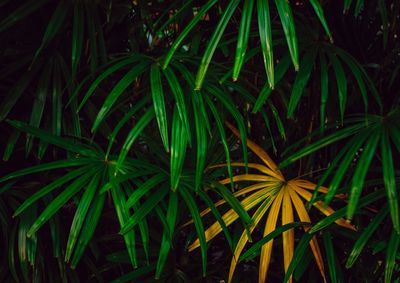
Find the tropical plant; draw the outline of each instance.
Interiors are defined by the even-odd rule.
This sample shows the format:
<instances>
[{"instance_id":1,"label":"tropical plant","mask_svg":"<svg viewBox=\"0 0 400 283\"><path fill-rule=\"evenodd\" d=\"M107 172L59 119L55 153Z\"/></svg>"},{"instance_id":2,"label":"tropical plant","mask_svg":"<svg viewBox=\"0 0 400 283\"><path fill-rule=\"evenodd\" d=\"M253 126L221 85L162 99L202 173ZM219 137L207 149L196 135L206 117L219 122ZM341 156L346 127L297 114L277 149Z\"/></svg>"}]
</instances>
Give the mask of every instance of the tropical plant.
<instances>
[{"instance_id":1,"label":"tropical plant","mask_svg":"<svg viewBox=\"0 0 400 283\"><path fill-rule=\"evenodd\" d=\"M399 21L400 1L365 1L361 0L325 1L246 0L170 1L79 0L69 1L30 0L24 1L0 1L0 38L3 44L0 54L0 124L2 131L3 166L0 182L1 261L0 282L215 282L226 279L231 282L252 282L270 280L321 281L342 282L352 281L391 282L400 275L399 163L400 143L399 40ZM282 242L284 253L270 253L274 242ZM267 219L264 231L259 231L263 216ZM280 214L282 226L276 224ZM283 268L276 261L284 261Z\"/></svg>"}]
</instances>

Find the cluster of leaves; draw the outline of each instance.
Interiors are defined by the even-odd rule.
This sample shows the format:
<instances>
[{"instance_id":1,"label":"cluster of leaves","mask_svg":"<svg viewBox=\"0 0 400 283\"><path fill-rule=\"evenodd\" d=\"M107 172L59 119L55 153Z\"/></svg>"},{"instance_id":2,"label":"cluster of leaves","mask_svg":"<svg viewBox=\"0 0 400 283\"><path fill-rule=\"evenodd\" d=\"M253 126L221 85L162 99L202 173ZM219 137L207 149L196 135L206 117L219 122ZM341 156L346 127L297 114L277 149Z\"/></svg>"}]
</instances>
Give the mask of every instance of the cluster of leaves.
<instances>
[{"instance_id":1,"label":"cluster of leaves","mask_svg":"<svg viewBox=\"0 0 400 283\"><path fill-rule=\"evenodd\" d=\"M400 215L399 211L400 153L399 28L400 1L293 1L280 0L184 1L63 0L54 2L47 0L18 2L3 0L1 4L0 40L5 44L0 52L1 84L0 125L2 129L3 169L0 178L0 220L2 224L0 282L154 282L214 282L225 279L230 282L250 282L270 280L301 281L320 280L338 282L354 280L390 282L400 275ZM282 235L283 254L271 253L273 244L280 241ZM315 206L325 217L308 209ZM284 261L283 270L275 261ZM317 243L322 236L323 250ZM265 230L259 226L266 219Z\"/></svg>"}]
</instances>

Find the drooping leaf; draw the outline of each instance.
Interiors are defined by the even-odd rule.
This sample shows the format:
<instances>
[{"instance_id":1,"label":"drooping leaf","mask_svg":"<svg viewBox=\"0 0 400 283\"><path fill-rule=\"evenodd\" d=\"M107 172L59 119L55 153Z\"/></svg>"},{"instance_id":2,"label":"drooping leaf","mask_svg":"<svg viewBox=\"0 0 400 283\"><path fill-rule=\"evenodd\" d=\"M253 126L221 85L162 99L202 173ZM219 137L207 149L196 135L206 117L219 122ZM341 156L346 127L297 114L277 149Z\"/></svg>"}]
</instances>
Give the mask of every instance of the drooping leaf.
<instances>
[{"instance_id":1,"label":"drooping leaf","mask_svg":"<svg viewBox=\"0 0 400 283\"><path fill-rule=\"evenodd\" d=\"M173 116L172 127L172 133L171 148L170 171L170 185L172 190L176 191L179 185L180 180L184 161L185 160L187 141L187 133L182 122L178 112L177 108L175 108Z\"/></svg>"},{"instance_id":2,"label":"drooping leaf","mask_svg":"<svg viewBox=\"0 0 400 283\"><path fill-rule=\"evenodd\" d=\"M202 88L203 82L207 72L210 63L219 42L226 28L229 21L236 9L240 1L238 0L231 0L220 18L219 22L214 31L208 42L206 49L203 56L196 76L195 87L196 90L200 90Z\"/></svg>"},{"instance_id":3,"label":"drooping leaf","mask_svg":"<svg viewBox=\"0 0 400 283\"><path fill-rule=\"evenodd\" d=\"M196 134L197 151L196 158L196 162L195 185L195 190L198 191L200 190L201 182L205 165L207 154L207 131L206 126L204 122L204 116L201 110L204 109L203 104L202 97L200 93L195 92L192 96L192 102L193 106Z\"/></svg>"},{"instance_id":4,"label":"drooping leaf","mask_svg":"<svg viewBox=\"0 0 400 283\"><path fill-rule=\"evenodd\" d=\"M169 151L168 130L167 115L165 106L164 95L162 86L161 77L160 71L158 65L152 64L150 72L150 82L151 90L153 101L154 108L160 132L161 137L165 148L168 153Z\"/></svg>"},{"instance_id":5,"label":"drooping leaf","mask_svg":"<svg viewBox=\"0 0 400 283\"><path fill-rule=\"evenodd\" d=\"M237 44L236 48L236 52L233 70L232 77L235 82L238 77L243 64L248 44L252 16L254 3L254 0L245 0L243 6L242 16L240 24Z\"/></svg>"},{"instance_id":6,"label":"drooping leaf","mask_svg":"<svg viewBox=\"0 0 400 283\"><path fill-rule=\"evenodd\" d=\"M297 40L297 36L295 31L295 27L294 20L290 6L288 0L275 0L275 2L285 35L292 61L296 71L299 69L298 49Z\"/></svg>"},{"instance_id":7,"label":"drooping leaf","mask_svg":"<svg viewBox=\"0 0 400 283\"><path fill-rule=\"evenodd\" d=\"M185 129L187 138L190 146L191 144L191 133L189 123L188 113L185 101L184 93L180 84L175 74L172 70L173 69L169 68L164 70L164 74L166 77L171 90L173 94L175 99L178 112L181 120Z\"/></svg>"},{"instance_id":8,"label":"drooping leaf","mask_svg":"<svg viewBox=\"0 0 400 283\"><path fill-rule=\"evenodd\" d=\"M357 161L357 166L354 173L351 184L351 189L347 212L347 218L351 219L356 211L358 202L368 169L373 157L375 154L375 150L378 144L380 136L378 131L379 129L370 133L370 139L366 143L360 158L358 162Z\"/></svg>"},{"instance_id":9,"label":"drooping leaf","mask_svg":"<svg viewBox=\"0 0 400 283\"><path fill-rule=\"evenodd\" d=\"M333 42L333 40L331 32L325 18L324 11L319 1L317 0L310 0L310 2L321 23L323 27L331 42Z\"/></svg>"},{"instance_id":10,"label":"drooping leaf","mask_svg":"<svg viewBox=\"0 0 400 283\"><path fill-rule=\"evenodd\" d=\"M381 149L383 173L384 184L385 186L388 202L391 217L394 229L400 234L400 219L399 213L400 215L398 204L398 193L396 187L395 172L393 160L393 155L390 142L389 141L389 135L386 130L382 133L381 144Z\"/></svg>"},{"instance_id":11,"label":"drooping leaf","mask_svg":"<svg viewBox=\"0 0 400 283\"><path fill-rule=\"evenodd\" d=\"M167 258L169 252L172 245L172 231L174 231L175 224L178 212L178 202L177 193L170 191L169 195L169 199L167 213L166 217L169 230L164 229L157 263L155 279L159 279L163 271Z\"/></svg>"},{"instance_id":12,"label":"drooping leaf","mask_svg":"<svg viewBox=\"0 0 400 283\"><path fill-rule=\"evenodd\" d=\"M151 122L155 115L153 106L152 108L149 108L132 129L129 133L125 140L125 141L120 151L117 162L117 169L121 167L122 167L124 161L130 149L134 142L138 137L146 126Z\"/></svg>"},{"instance_id":13,"label":"drooping leaf","mask_svg":"<svg viewBox=\"0 0 400 283\"><path fill-rule=\"evenodd\" d=\"M78 236L82 228L82 226L86 218L86 216L99 185L100 178L100 174L98 172L90 181L86 188L84 193L83 193L76 210L71 226L67 244L65 254L65 261L69 261L71 257L73 250L78 239Z\"/></svg>"},{"instance_id":14,"label":"drooping leaf","mask_svg":"<svg viewBox=\"0 0 400 283\"><path fill-rule=\"evenodd\" d=\"M197 205L191 194L188 192L188 188L184 187L179 192L186 204L186 205L190 212L194 222L196 231L199 238L201 252L202 260L202 270L203 278L206 274L207 258L207 248L205 235L204 228Z\"/></svg>"},{"instance_id":15,"label":"drooping leaf","mask_svg":"<svg viewBox=\"0 0 400 283\"><path fill-rule=\"evenodd\" d=\"M396 262L396 258L398 254L400 242L400 238L398 232L394 230L393 230L390 237L387 248L386 255L385 269L384 276L384 282L386 283L393 282L391 281Z\"/></svg>"},{"instance_id":16,"label":"drooping leaf","mask_svg":"<svg viewBox=\"0 0 400 283\"><path fill-rule=\"evenodd\" d=\"M275 84L274 71L274 64L272 44L272 37L270 15L269 8L269 4L268 0L266 1L261 0L257 0L257 4L258 26L259 32L262 52L263 56L264 64L267 75L269 89L273 89Z\"/></svg>"}]
</instances>

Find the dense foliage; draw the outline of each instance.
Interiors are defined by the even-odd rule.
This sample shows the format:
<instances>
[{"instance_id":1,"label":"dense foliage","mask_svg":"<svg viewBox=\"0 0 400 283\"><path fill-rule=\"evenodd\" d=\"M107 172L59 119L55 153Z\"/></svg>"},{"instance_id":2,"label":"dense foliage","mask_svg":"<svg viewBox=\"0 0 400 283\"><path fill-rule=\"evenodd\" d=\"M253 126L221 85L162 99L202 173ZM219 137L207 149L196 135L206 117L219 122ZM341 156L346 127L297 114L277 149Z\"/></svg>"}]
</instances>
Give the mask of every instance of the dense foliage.
<instances>
[{"instance_id":1,"label":"dense foliage","mask_svg":"<svg viewBox=\"0 0 400 283\"><path fill-rule=\"evenodd\" d=\"M250 0L210 1L37 0L15 1L0 1L1 81L0 127L2 131L3 167L0 182L0 218L1 282L255 282L274 281L327 282L400 282L400 215L399 211L400 157L400 1L328 0Z\"/></svg>"}]
</instances>

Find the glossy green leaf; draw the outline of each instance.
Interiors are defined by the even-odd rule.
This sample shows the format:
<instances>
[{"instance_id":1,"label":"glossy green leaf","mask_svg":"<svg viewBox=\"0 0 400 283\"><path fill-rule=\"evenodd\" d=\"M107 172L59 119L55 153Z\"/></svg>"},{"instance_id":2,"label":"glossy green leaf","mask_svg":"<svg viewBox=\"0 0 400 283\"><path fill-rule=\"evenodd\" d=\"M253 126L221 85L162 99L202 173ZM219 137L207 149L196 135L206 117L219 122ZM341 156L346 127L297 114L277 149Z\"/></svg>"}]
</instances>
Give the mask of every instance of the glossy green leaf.
<instances>
[{"instance_id":1,"label":"glossy green leaf","mask_svg":"<svg viewBox=\"0 0 400 283\"><path fill-rule=\"evenodd\" d=\"M321 82L321 93L320 114L320 126L321 132L324 130L326 121L325 122L326 116L326 106L328 99L328 81L329 83L328 74L328 68L325 56L321 53L320 54L320 62Z\"/></svg>"},{"instance_id":2,"label":"glossy green leaf","mask_svg":"<svg viewBox=\"0 0 400 283\"><path fill-rule=\"evenodd\" d=\"M381 151L384 183L386 191L390 213L394 229L400 234L400 219L399 213L400 215L398 204L398 192L396 188L395 172L394 168L393 155L390 142L389 141L389 135L386 129L382 135L380 147L381 147Z\"/></svg>"},{"instance_id":3,"label":"glossy green leaf","mask_svg":"<svg viewBox=\"0 0 400 283\"><path fill-rule=\"evenodd\" d=\"M196 137L197 150L196 159L195 187L195 190L198 191L200 190L201 183L207 155L207 131L206 126L204 122L204 116L202 112L204 108L202 99L203 99L200 93L195 91L192 95L192 100L194 116L195 121Z\"/></svg>"},{"instance_id":4,"label":"glossy green leaf","mask_svg":"<svg viewBox=\"0 0 400 283\"><path fill-rule=\"evenodd\" d=\"M220 114L214 104L208 96L205 96L205 98L206 102L212 113L214 117L217 128L220 136L221 142L222 143L226 158L227 167L228 173L231 179L233 175L231 163L230 152L229 145L227 140L223 122L220 116Z\"/></svg>"},{"instance_id":5,"label":"glossy green leaf","mask_svg":"<svg viewBox=\"0 0 400 283\"><path fill-rule=\"evenodd\" d=\"M175 108L173 116L172 127L172 132L170 165L170 185L172 190L175 191L177 190L180 180L186 153L187 139L187 134L184 128L184 126L178 114L177 108Z\"/></svg>"},{"instance_id":6,"label":"glossy green leaf","mask_svg":"<svg viewBox=\"0 0 400 283\"><path fill-rule=\"evenodd\" d=\"M248 162L248 153L246 144L247 134L247 130L243 120L244 120L242 116L230 98L222 91L212 86L207 86L207 91L209 92L221 102L232 116L235 120L239 129L240 137L242 144L243 155L244 163L247 164Z\"/></svg>"},{"instance_id":7,"label":"glossy green leaf","mask_svg":"<svg viewBox=\"0 0 400 283\"><path fill-rule=\"evenodd\" d=\"M238 77L243 64L248 44L251 23L254 4L254 0L245 0L243 5L242 16L239 28L238 38L237 42L235 58L232 77L235 82Z\"/></svg>"},{"instance_id":8,"label":"glossy green leaf","mask_svg":"<svg viewBox=\"0 0 400 283\"><path fill-rule=\"evenodd\" d=\"M199 238L201 254L202 258L202 270L203 278L206 274L207 258L207 247L204 228L198 208L196 203L189 191L187 187L185 187L178 191L181 195L186 204L186 205L189 210L193 220L198 237Z\"/></svg>"},{"instance_id":9,"label":"glossy green leaf","mask_svg":"<svg viewBox=\"0 0 400 283\"><path fill-rule=\"evenodd\" d=\"M325 18L324 11L319 1L317 0L310 0L310 2L313 8L321 23L323 27L331 42L333 42L332 34L331 33L328 25Z\"/></svg>"},{"instance_id":10,"label":"glossy green leaf","mask_svg":"<svg viewBox=\"0 0 400 283\"><path fill-rule=\"evenodd\" d=\"M62 114L63 114L62 109L62 85L60 73L60 68L56 62L55 61L53 75L52 98L52 133L57 136L61 136L61 132Z\"/></svg>"},{"instance_id":11,"label":"glossy green leaf","mask_svg":"<svg viewBox=\"0 0 400 283\"><path fill-rule=\"evenodd\" d=\"M286 132L284 124L281 118L280 118L278 109L275 106L271 101L267 101L267 103L271 111L276 123L280 136L284 139L282 140L286 140ZM265 116L264 114L263 116Z\"/></svg>"},{"instance_id":12,"label":"glossy green leaf","mask_svg":"<svg viewBox=\"0 0 400 283\"><path fill-rule=\"evenodd\" d=\"M399 249L400 241L400 237L398 233L394 230L393 230L390 237L387 248L386 255L385 269L384 276L384 282L387 283L393 282L391 281L393 273L396 263L396 259Z\"/></svg>"},{"instance_id":13,"label":"glossy green leaf","mask_svg":"<svg viewBox=\"0 0 400 283\"><path fill-rule=\"evenodd\" d=\"M349 10L353 0L344 0L344 6L343 13L345 13Z\"/></svg>"},{"instance_id":14,"label":"glossy green leaf","mask_svg":"<svg viewBox=\"0 0 400 283\"><path fill-rule=\"evenodd\" d=\"M35 234L33 238L28 238L27 235L28 230L36 216L37 207L35 205L21 215L20 220L18 227L18 250L19 260L21 265L22 275L27 282L29 279L29 265L33 264L36 257L37 243L37 238Z\"/></svg>"},{"instance_id":15,"label":"glossy green leaf","mask_svg":"<svg viewBox=\"0 0 400 283\"><path fill-rule=\"evenodd\" d=\"M167 79L169 85L172 92L174 96L179 115L182 122L185 128L189 145L191 145L191 134L187 109L185 101L184 93L180 84L175 74L172 70L173 69L169 68L164 70L164 74Z\"/></svg>"},{"instance_id":16,"label":"glossy green leaf","mask_svg":"<svg viewBox=\"0 0 400 283\"><path fill-rule=\"evenodd\" d=\"M292 274L301 261L306 251L313 236L312 234L308 233L304 233L304 234L300 240L297 244L296 249L295 249L293 258L287 270L283 281L284 283L288 282Z\"/></svg>"},{"instance_id":17,"label":"glossy green leaf","mask_svg":"<svg viewBox=\"0 0 400 283\"><path fill-rule=\"evenodd\" d=\"M198 111L202 114L202 120L206 127L209 133L211 132L211 127L204 101L201 92L193 91L191 94L192 100L196 100L196 104L198 108L199 107ZM178 62L174 62L172 65L174 66L176 70L180 71L183 77L190 86L192 88L194 88L194 76L190 71L185 65Z\"/></svg>"},{"instance_id":18,"label":"glossy green leaf","mask_svg":"<svg viewBox=\"0 0 400 283\"><path fill-rule=\"evenodd\" d=\"M362 10L364 6L364 0L357 0L355 9L354 10L354 15L355 17L359 16L359 15Z\"/></svg>"},{"instance_id":19,"label":"glossy green leaf","mask_svg":"<svg viewBox=\"0 0 400 283\"><path fill-rule=\"evenodd\" d=\"M339 279L340 277L340 267L337 263L337 259L335 249L333 243L333 238L331 233L329 232L324 232L323 235L323 241L325 249L327 259L327 263L330 277L332 283L343 282Z\"/></svg>"},{"instance_id":20,"label":"glossy green leaf","mask_svg":"<svg viewBox=\"0 0 400 283\"><path fill-rule=\"evenodd\" d=\"M155 112L157 121L159 128L162 141L167 152L169 152L168 129L167 115L165 107L165 100L162 86L160 70L157 64L152 64L150 72L150 83L153 102Z\"/></svg>"},{"instance_id":21,"label":"glossy green leaf","mask_svg":"<svg viewBox=\"0 0 400 283\"><path fill-rule=\"evenodd\" d=\"M97 225L100 218L103 207L105 202L106 194L98 194L94 199L89 209L84 223L81 230L80 236L76 244L75 251L72 258L71 263L71 268L75 268L82 256L84 252L86 247L91 239L95 231Z\"/></svg>"},{"instance_id":22,"label":"glossy green leaf","mask_svg":"<svg viewBox=\"0 0 400 283\"><path fill-rule=\"evenodd\" d=\"M337 190L339 187L352 162L354 162L355 156L368 137L368 132L365 132L359 135L358 135L353 138L347 143L346 148L342 149L344 157L342 159L337 169L336 170L331 182L329 186L329 190L325 196L325 204L327 205L331 202L335 195Z\"/></svg>"},{"instance_id":23,"label":"glossy green leaf","mask_svg":"<svg viewBox=\"0 0 400 283\"><path fill-rule=\"evenodd\" d=\"M268 84L269 89L273 89L275 84L274 71L273 47L270 16L269 7L269 1L257 0L257 4L258 26L259 32L262 52L263 56L264 64L267 76Z\"/></svg>"},{"instance_id":24,"label":"glossy green leaf","mask_svg":"<svg viewBox=\"0 0 400 283\"><path fill-rule=\"evenodd\" d=\"M146 263L148 264L150 263L149 254L149 243L150 239L149 228L147 220L144 218L138 223L139 231L140 232L143 249L145 255ZM134 209L138 209L138 206L136 205L135 204Z\"/></svg>"},{"instance_id":25,"label":"glossy green leaf","mask_svg":"<svg viewBox=\"0 0 400 283\"><path fill-rule=\"evenodd\" d=\"M362 66L351 56L345 52L344 53L343 51L338 53L338 54L347 65L350 69L357 82L365 107L366 111L368 108L368 103L369 105L368 99L366 86L365 84L364 77L366 74L362 72Z\"/></svg>"},{"instance_id":26,"label":"glossy green leaf","mask_svg":"<svg viewBox=\"0 0 400 283\"><path fill-rule=\"evenodd\" d=\"M203 82L207 72L210 63L219 42L228 24L240 1L241 0L231 0L219 20L219 22L209 40L203 56L196 76L195 87L196 90L200 90L202 88Z\"/></svg>"},{"instance_id":27,"label":"glossy green leaf","mask_svg":"<svg viewBox=\"0 0 400 283\"><path fill-rule=\"evenodd\" d=\"M61 259L61 249L60 228L60 219L58 214L55 215L49 219L49 225L52 242L53 256ZM44 197L45 203L47 205L49 204L52 199L52 197L50 197L50 195Z\"/></svg>"},{"instance_id":28,"label":"glossy green leaf","mask_svg":"<svg viewBox=\"0 0 400 283\"><path fill-rule=\"evenodd\" d=\"M128 209L126 209L126 202L125 197L122 191L122 189L119 185L113 184L111 190L111 194L113 199L114 205L120 225L120 227L125 227L130 217ZM135 232L132 228L123 235L124 240L129 256L132 265L135 269L138 265L137 258L137 253L135 245L136 241ZM111 178L112 176L112 172L110 172Z\"/></svg>"},{"instance_id":29,"label":"glossy green leaf","mask_svg":"<svg viewBox=\"0 0 400 283\"><path fill-rule=\"evenodd\" d=\"M112 132L109 137L109 142L106 154L106 158L104 159L107 159L110 154L113 145L120 130L125 126L127 122L131 120L135 113L136 113L140 110L141 110L149 103L150 99L147 95L139 101L127 112L124 115L114 127L113 131Z\"/></svg>"},{"instance_id":30,"label":"glossy green leaf","mask_svg":"<svg viewBox=\"0 0 400 283\"><path fill-rule=\"evenodd\" d=\"M232 238L230 233L220 213L214 204L212 199L203 191L199 189L198 193L200 197L206 204L208 208L209 208L221 227L227 242L232 253L234 252L234 247Z\"/></svg>"},{"instance_id":31,"label":"glossy green leaf","mask_svg":"<svg viewBox=\"0 0 400 283\"><path fill-rule=\"evenodd\" d=\"M167 212L166 219L169 229L164 229L157 263L155 279L159 279L160 278L164 269L165 264L168 258L169 251L172 246L172 237L173 239L172 231L174 231L175 225L176 220L178 212L178 198L176 192L170 191L169 194L169 199Z\"/></svg>"},{"instance_id":32,"label":"glossy green leaf","mask_svg":"<svg viewBox=\"0 0 400 283\"><path fill-rule=\"evenodd\" d=\"M146 126L151 122L155 115L154 110L153 108L149 108L132 129L127 136L119 154L117 162L117 169L121 167L130 149L134 142L138 137Z\"/></svg>"},{"instance_id":33,"label":"glossy green leaf","mask_svg":"<svg viewBox=\"0 0 400 283\"><path fill-rule=\"evenodd\" d=\"M291 57L296 71L299 69L298 49L297 40L297 36L295 31L295 27L294 20L290 6L288 0L275 0L275 2L285 35Z\"/></svg>"},{"instance_id":34,"label":"glossy green leaf","mask_svg":"<svg viewBox=\"0 0 400 283\"><path fill-rule=\"evenodd\" d=\"M87 213L98 188L100 178L100 174L95 174L95 176L91 179L86 188L79 201L71 226L67 244L65 254L65 260L67 263L70 259L75 245L78 239L78 236L82 228L82 226L86 218Z\"/></svg>"},{"instance_id":35,"label":"glossy green leaf","mask_svg":"<svg viewBox=\"0 0 400 283\"><path fill-rule=\"evenodd\" d=\"M6 146L4 150L3 157L3 161L8 161L12 155L13 152L16 144L20 136L20 134L21 132L16 129L14 129L10 135Z\"/></svg>"},{"instance_id":36,"label":"glossy green leaf","mask_svg":"<svg viewBox=\"0 0 400 283\"><path fill-rule=\"evenodd\" d=\"M245 225L251 225L252 223L251 217L250 217L237 198L234 197L230 191L226 189L226 187L217 182L212 182L211 187L215 189L220 195L232 208L239 216L239 218L243 221Z\"/></svg>"},{"instance_id":37,"label":"glossy green leaf","mask_svg":"<svg viewBox=\"0 0 400 283\"><path fill-rule=\"evenodd\" d=\"M256 47L251 49L247 52L244 54L243 63L242 65L247 62L248 62L256 56L260 51L260 49ZM233 78L233 74L234 68L230 69L219 79L219 83L222 84L224 84L229 78Z\"/></svg>"},{"instance_id":38,"label":"glossy green leaf","mask_svg":"<svg viewBox=\"0 0 400 283\"><path fill-rule=\"evenodd\" d=\"M351 189L347 212L346 217L351 220L353 216L356 211L359 197L360 197L361 193L364 183L366 175L373 157L375 154L375 150L378 144L379 138L380 138L379 129L370 133L370 139L366 143L360 158L358 162L357 161L357 166L354 173L351 184Z\"/></svg>"}]
</instances>

